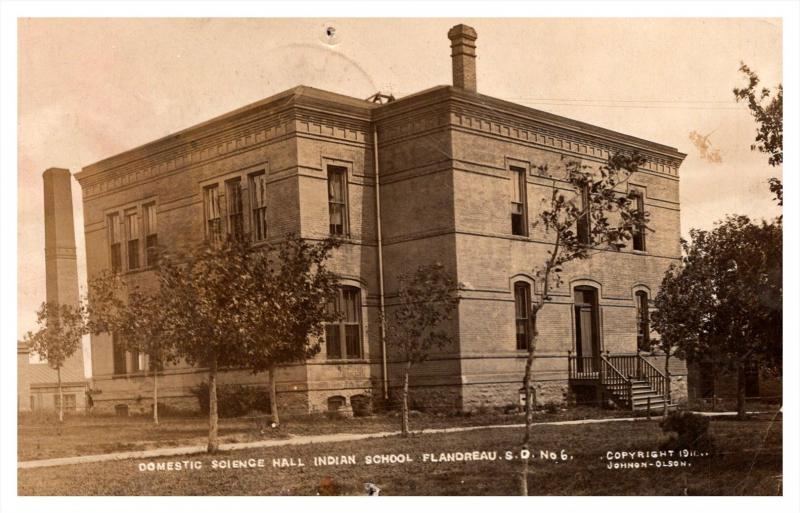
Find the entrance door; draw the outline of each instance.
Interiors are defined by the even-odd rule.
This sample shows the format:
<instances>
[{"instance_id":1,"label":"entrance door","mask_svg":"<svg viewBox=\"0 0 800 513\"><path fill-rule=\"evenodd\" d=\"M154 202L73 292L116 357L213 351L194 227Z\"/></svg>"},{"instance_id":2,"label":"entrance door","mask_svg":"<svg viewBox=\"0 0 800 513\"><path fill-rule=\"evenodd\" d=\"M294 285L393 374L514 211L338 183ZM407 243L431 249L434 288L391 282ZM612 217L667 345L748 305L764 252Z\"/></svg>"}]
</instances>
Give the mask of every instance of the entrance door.
<instances>
[{"instance_id":1,"label":"entrance door","mask_svg":"<svg viewBox=\"0 0 800 513\"><path fill-rule=\"evenodd\" d=\"M600 354L597 292L595 288L581 286L575 289L574 296L576 347L576 353L578 357L578 372L596 372L599 366L598 361Z\"/></svg>"}]
</instances>

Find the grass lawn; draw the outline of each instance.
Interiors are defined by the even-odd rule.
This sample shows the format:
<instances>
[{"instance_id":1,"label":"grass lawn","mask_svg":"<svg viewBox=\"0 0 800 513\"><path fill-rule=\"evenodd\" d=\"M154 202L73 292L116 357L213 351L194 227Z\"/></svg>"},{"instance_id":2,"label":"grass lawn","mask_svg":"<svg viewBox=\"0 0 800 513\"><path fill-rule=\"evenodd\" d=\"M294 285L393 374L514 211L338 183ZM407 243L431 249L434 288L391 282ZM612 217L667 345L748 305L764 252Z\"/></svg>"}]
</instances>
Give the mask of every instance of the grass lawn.
<instances>
[{"instance_id":1,"label":"grass lawn","mask_svg":"<svg viewBox=\"0 0 800 513\"><path fill-rule=\"evenodd\" d=\"M190 445L201 445L207 442L208 422L206 417L166 417L161 419L159 426L153 426L151 417L143 416L120 417L116 416L93 416L75 415L67 417L61 426L54 414L21 415L18 424L18 459L22 461L115 452ZM314 435L336 433L361 433L395 431L400 429L400 419L395 416L382 415L354 418L333 418L306 415L283 419L280 429L269 428L268 417L220 419L219 432L222 443L287 438L292 435ZM483 414L463 415L459 416L447 415L418 414L411 418L412 429L524 423L523 415L488 412ZM619 410L603 410L587 407L569 408L556 413L541 413L536 415L536 422L620 416L629 416L630 412Z\"/></svg>"},{"instance_id":2,"label":"grass lawn","mask_svg":"<svg viewBox=\"0 0 800 513\"><path fill-rule=\"evenodd\" d=\"M18 471L18 494L23 495L313 495L318 493L363 494L364 483L371 482L381 488L384 495L516 495L520 460L505 460L505 451L517 452L522 433L520 428L478 430L460 433L418 435L407 439L392 437L358 441L246 450L199 456L109 462L23 470ZM534 427L532 449L536 458L531 461L530 494L547 495L777 495L781 493L782 456L782 428L780 419L770 415L743 421L716 418L711 424L718 446L717 453L709 456L663 458L657 461L685 461L692 466L608 470L607 451L656 450L663 436L657 422L644 420L621 423ZM496 450L496 461L423 462L424 454ZM140 471L139 465L184 460L202 463L201 470ZM243 460L264 458L263 468L213 469L212 461ZM314 456L353 455L357 464L314 466ZM405 463L365 464L366 458L381 454L408 455L415 461ZM305 467L273 468L273 459L303 460ZM563 449L570 459L544 460L539 458L539 450L559 452ZM654 459L637 460L655 463Z\"/></svg>"}]
</instances>

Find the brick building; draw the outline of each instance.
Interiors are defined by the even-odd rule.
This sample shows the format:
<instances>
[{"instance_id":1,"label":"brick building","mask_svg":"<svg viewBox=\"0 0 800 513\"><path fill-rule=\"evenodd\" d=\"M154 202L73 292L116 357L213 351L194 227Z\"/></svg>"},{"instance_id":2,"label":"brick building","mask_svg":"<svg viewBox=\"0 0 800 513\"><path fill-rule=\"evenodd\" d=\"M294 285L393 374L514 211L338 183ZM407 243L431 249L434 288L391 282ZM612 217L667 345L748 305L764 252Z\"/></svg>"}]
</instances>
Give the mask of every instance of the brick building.
<instances>
[{"instance_id":1,"label":"brick building","mask_svg":"<svg viewBox=\"0 0 800 513\"><path fill-rule=\"evenodd\" d=\"M648 343L647 310L666 268L679 258L678 169L685 155L673 148L479 94L476 85L475 30L459 24L450 31L454 86L440 86L388 102L369 101L300 86L83 168L77 176L83 190L88 276L113 267L132 280L149 280L150 247L190 244L221 231L244 230L258 240L277 240L290 231L312 239L336 233L347 240L334 256L332 268L342 277L341 303L349 313L336 339L329 338L316 358L280 369L278 376L279 403L297 412L349 407L357 396L380 398L399 383L400 366L381 340L379 307L391 310L398 273L435 260L444 264L463 285L457 314L449 327L458 341L412 371L413 400L420 407L462 409L518 403L526 350L517 331L529 308L533 267L541 263L548 246L545 236L531 224L542 197L563 182L566 163L575 159L586 165L601 165L614 151L640 151L648 160L629 185L641 193L641 206L650 212L653 232L620 252L603 252L565 270L565 284L540 314L541 337L534 373L538 401L565 401L598 376L594 364L607 356L624 354L639 365L659 367L659 360L636 357L637 345ZM147 411L152 383L145 358L116 350L111 336L93 336L92 359L97 409L123 407ZM205 378L199 369L180 366L167 369L160 387L167 403L197 407L188 389ZM254 376L245 370L227 370L219 381L265 385L267 376ZM672 363L674 399L685 396L685 366ZM591 359L591 369L583 369L576 355ZM653 384L644 377L628 385Z\"/></svg>"}]
</instances>

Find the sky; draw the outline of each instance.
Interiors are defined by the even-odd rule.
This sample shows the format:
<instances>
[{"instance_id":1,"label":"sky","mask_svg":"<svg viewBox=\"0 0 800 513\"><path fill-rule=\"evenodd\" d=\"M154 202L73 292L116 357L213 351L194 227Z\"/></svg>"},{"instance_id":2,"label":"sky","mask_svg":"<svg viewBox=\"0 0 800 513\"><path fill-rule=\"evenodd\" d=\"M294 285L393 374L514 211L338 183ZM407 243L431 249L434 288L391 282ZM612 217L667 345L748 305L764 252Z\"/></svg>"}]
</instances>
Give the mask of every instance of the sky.
<instances>
[{"instance_id":1,"label":"sky","mask_svg":"<svg viewBox=\"0 0 800 513\"><path fill-rule=\"evenodd\" d=\"M477 29L477 85L481 93L675 147L688 154L680 170L681 226L684 237L691 228L708 228L729 213L771 218L780 213L766 185L767 178L781 175L781 169L768 166L766 155L751 151L756 126L747 108L733 100L732 88L746 84L738 69L742 60L760 75L763 86L772 88L782 81L781 21L774 19L719 18L711 19L264 19L38 19L20 19L18 27L18 337L35 328L35 311L45 297L42 171L50 167L65 167L76 173L84 166L300 84L363 98L381 90L399 97L452 81L447 29L460 22ZM72 180L81 293L85 293L85 258L80 185ZM707 136L716 159L703 158L690 133Z\"/></svg>"}]
</instances>

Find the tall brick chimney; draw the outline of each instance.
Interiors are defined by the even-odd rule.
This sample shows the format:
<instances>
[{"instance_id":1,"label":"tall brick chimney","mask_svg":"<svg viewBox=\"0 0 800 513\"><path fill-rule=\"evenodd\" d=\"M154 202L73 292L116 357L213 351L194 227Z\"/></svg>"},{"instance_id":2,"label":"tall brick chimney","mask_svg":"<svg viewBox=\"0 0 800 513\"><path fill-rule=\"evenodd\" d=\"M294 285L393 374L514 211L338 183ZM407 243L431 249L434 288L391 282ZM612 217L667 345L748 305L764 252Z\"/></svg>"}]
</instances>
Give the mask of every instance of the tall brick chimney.
<instances>
[{"instance_id":1,"label":"tall brick chimney","mask_svg":"<svg viewBox=\"0 0 800 513\"><path fill-rule=\"evenodd\" d=\"M79 301L79 292L71 183L72 176L69 170L60 168L50 168L43 172L45 228L46 299L48 303L57 303L63 305L77 305ZM80 348L65 361L61 370L62 377L84 380L85 373L82 348ZM54 372L50 377L55 382L56 378ZM78 404L82 404L82 400L78 399Z\"/></svg>"},{"instance_id":2,"label":"tall brick chimney","mask_svg":"<svg viewBox=\"0 0 800 513\"><path fill-rule=\"evenodd\" d=\"M76 250L71 185L71 174L68 169L50 168L43 173L44 191L46 283L46 298L48 302L76 305L79 299Z\"/></svg>"},{"instance_id":3,"label":"tall brick chimney","mask_svg":"<svg viewBox=\"0 0 800 513\"><path fill-rule=\"evenodd\" d=\"M474 28L463 24L459 24L451 28L448 33L448 37L451 41L452 59L453 86L467 91L476 92L476 47L475 42L477 38L477 33Z\"/></svg>"}]
</instances>

